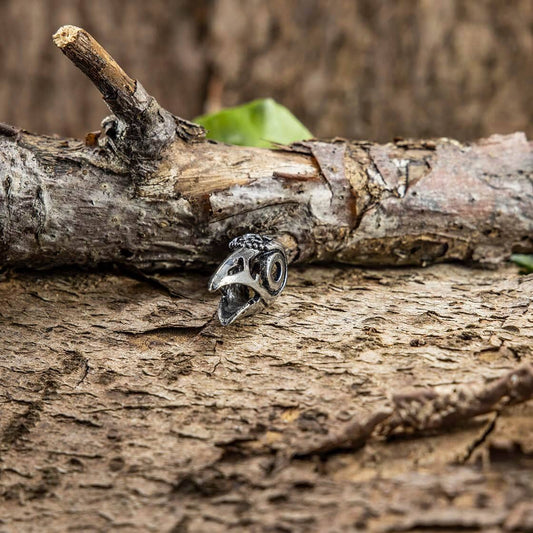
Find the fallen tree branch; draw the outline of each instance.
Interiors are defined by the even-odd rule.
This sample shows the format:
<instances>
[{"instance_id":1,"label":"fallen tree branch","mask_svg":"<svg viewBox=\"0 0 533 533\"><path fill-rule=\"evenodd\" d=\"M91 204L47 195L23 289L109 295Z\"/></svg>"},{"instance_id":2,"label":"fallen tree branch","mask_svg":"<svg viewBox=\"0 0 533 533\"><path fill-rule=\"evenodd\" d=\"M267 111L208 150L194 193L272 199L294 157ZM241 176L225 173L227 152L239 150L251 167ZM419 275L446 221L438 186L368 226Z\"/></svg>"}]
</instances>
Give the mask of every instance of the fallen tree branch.
<instances>
[{"instance_id":1,"label":"fallen tree branch","mask_svg":"<svg viewBox=\"0 0 533 533\"><path fill-rule=\"evenodd\" d=\"M92 80L117 118L104 122L104 131L84 145L81 141L38 136L4 125L0 129L0 266L45 267L68 264L125 263L144 270L212 264L225 253L228 239L245 232L274 233L286 245L291 261L338 261L355 264L423 265L445 261L471 261L483 264L497 264L513 253L533 253L533 150L523 133L494 137L466 145L447 139L423 141L398 141L384 145L341 140L305 142L281 149L269 150L224 145L203 139L203 128L173 116L148 95L139 83L131 79L86 31L67 25L54 35L55 44Z\"/></svg>"},{"instance_id":2,"label":"fallen tree branch","mask_svg":"<svg viewBox=\"0 0 533 533\"><path fill-rule=\"evenodd\" d=\"M429 430L444 430L483 414L500 410L506 407L527 401L533 397L533 365L526 363L493 382L488 384L460 385L449 391L439 391L435 389L418 390L411 393L393 394L390 405L382 406L361 421L351 422L334 434L307 446L295 454L298 457L360 447L375 434L390 436L396 433L422 433Z\"/></svg>"},{"instance_id":3,"label":"fallen tree branch","mask_svg":"<svg viewBox=\"0 0 533 533\"><path fill-rule=\"evenodd\" d=\"M103 96L106 103L120 122L115 126L114 139L121 153L129 155L131 167L134 173L139 172L140 160L151 160L158 157L160 150L177 138L189 141L196 138L203 138L205 132L201 126L190 123L173 115L161 107L153 97L149 95L139 82L130 78L100 44L84 30L74 26L68 25L60 28L53 37L54 43L93 83Z\"/></svg>"}]
</instances>

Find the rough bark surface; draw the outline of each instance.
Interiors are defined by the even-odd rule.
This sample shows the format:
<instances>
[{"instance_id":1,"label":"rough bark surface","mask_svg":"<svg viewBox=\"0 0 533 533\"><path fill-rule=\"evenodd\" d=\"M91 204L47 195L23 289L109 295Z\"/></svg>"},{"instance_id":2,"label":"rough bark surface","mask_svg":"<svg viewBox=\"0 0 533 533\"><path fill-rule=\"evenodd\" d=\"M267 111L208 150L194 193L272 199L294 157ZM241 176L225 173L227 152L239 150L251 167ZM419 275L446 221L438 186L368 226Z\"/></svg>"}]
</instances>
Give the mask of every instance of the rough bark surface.
<instances>
[{"instance_id":1,"label":"rough bark surface","mask_svg":"<svg viewBox=\"0 0 533 533\"><path fill-rule=\"evenodd\" d=\"M228 329L211 321L217 302L205 293L206 276L190 273L158 277L183 296L173 298L156 287L112 273L83 273L72 271L12 275L0 283L2 350L0 370L0 530L7 533L33 531L152 531L156 532L255 531L456 531L531 531L533 514L533 412L531 403L503 408L527 380L511 379L493 413L470 419L482 403L502 395L502 379L521 362L532 362L533 328L533 276L519 276L513 267L478 272L460 266L440 265L425 269L363 270L352 268L293 267L285 294L271 310ZM433 413L448 421L431 430L409 422L417 412ZM404 427L392 433L377 418L389 421L394 401L402 403ZM372 417L377 429L354 441L338 438L349 429L367 424ZM450 398L462 395L473 410L453 420ZM433 396L448 401L421 401ZM406 398L417 398L418 404L406 403Z\"/></svg>"},{"instance_id":2,"label":"rough bark surface","mask_svg":"<svg viewBox=\"0 0 533 533\"><path fill-rule=\"evenodd\" d=\"M54 36L54 41L64 54L91 79L117 117L104 122L103 132L89 134L84 145L74 140L39 137L7 126L0 126L0 217L1 245L0 266L40 267L70 264L127 263L137 268L158 269L217 261L230 238L246 232L274 234L285 244L293 261L338 261L356 264L405 265L457 260L496 265L514 252L533 252L533 148L523 134L491 137L468 146L446 138L432 141L400 141L385 145L337 140L331 142L307 141L277 150L242 148L205 141L203 128L172 115L145 92L84 29L64 25Z\"/></svg>"},{"instance_id":3,"label":"rough bark surface","mask_svg":"<svg viewBox=\"0 0 533 533\"><path fill-rule=\"evenodd\" d=\"M0 133L0 265L37 267L67 264L124 263L148 270L195 264L209 264L220 260L231 238L249 231L274 234L283 240L294 261L333 260L356 264L423 264L454 260L494 264L508 258L511 252L533 252L533 149L523 135L496 136L469 146L447 140L380 145L352 142L311 142L284 150L242 148L206 142L186 143L178 139L165 150L148 177L135 178L135 172L147 166L126 165L122 159L98 147L85 147L80 141L51 139L10 131L7 136Z\"/></svg>"},{"instance_id":4,"label":"rough bark surface","mask_svg":"<svg viewBox=\"0 0 533 533\"><path fill-rule=\"evenodd\" d=\"M385 145L337 140L331 142L307 141L277 150L243 148L206 141L203 128L172 115L147 94L140 83L130 78L104 49L83 29L64 25L54 36L54 41L64 54L91 79L116 117L104 122L103 131L88 135L85 145L75 140L40 137L6 126L0 126L0 266L40 267L70 264L125 263L144 270L211 263L219 259L226 243L234 236L247 232L274 234L285 244L292 261L338 261L355 264L406 265L458 260L496 265L514 252L533 252L533 149L524 134L491 137L468 146L446 138L429 141L400 141Z\"/></svg>"}]
</instances>

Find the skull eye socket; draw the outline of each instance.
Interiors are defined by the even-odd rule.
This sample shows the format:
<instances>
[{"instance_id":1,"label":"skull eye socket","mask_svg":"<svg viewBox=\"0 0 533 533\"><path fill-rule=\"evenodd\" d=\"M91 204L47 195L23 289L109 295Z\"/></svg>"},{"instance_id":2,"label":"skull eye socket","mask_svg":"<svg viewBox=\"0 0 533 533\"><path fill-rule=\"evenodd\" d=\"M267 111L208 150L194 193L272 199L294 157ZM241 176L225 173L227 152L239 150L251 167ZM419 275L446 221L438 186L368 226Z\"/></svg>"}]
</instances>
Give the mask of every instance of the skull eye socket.
<instances>
[{"instance_id":1,"label":"skull eye socket","mask_svg":"<svg viewBox=\"0 0 533 533\"><path fill-rule=\"evenodd\" d=\"M244 259L241 257L239 257L237 264L229 269L228 270L227 275L231 276L239 273L240 272L244 271Z\"/></svg>"},{"instance_id":2,"label":"skull eye socket","mask_svg":"<svg viewBox=\"0 0 533 533\"><path fill-rule=\"evenodd\" d=\"M278 251L274 251L265 258L265 263L264 282L270 293L275 295L284 288L286 277L286 261L284 255Z\"/></svg>"}]
</instances>

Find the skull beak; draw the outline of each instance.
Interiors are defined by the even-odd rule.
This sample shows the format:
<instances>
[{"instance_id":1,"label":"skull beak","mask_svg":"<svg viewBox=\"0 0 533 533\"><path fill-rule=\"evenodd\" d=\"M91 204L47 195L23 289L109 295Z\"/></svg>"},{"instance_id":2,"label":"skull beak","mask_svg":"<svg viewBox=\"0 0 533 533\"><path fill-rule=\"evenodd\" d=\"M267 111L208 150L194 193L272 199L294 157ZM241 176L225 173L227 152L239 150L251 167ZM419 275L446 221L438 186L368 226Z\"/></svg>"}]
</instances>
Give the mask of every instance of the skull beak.
<instances>
[{"instance_id":1,"label":"skull beak","mask_svg":"<svg viewBox=\"0 0 533 533\"><path fill-rule=\"evenodd\" d=\"M222 294L218 310L218 316L222 325L229 325L238 318L255 312L258 305L262 305L260 294L251 287L256 282L251 276L249 269L245 267L250 259L257 253L255 250L238 250L229 256L220 266L210 279L208 286L209 291L220 291Z\"/></svg>"},{"instance_id":2,"label":"skull beak","mask_svg":"<svg viewBox=\"0 0 533 533\"><path fill-rule=\"evenodd\" d=\"M229 325L239 318L256 312L258 306L262 306L260 298L258 293L252 289L244 285L239 284L227 285L221 289L222 295L218 310L218 316L222 325Z\"/></svg>"},{"instance_id":3,"label":"skull beak","mask_svg":"<svg viewBox=\"0 0 533 533\"><path fill-rule=\"evenodd\" d=\"M226 259L219 267L212 276L208 284L208 290L212 292L222 289L222 288L236 283L245 284L251 283L254 281L249 274L249 270L245 268L245 261L254 255L254 252L250 253L243 257L243 254L237 251L226 258Z\"/></svg>"}]
</instances>

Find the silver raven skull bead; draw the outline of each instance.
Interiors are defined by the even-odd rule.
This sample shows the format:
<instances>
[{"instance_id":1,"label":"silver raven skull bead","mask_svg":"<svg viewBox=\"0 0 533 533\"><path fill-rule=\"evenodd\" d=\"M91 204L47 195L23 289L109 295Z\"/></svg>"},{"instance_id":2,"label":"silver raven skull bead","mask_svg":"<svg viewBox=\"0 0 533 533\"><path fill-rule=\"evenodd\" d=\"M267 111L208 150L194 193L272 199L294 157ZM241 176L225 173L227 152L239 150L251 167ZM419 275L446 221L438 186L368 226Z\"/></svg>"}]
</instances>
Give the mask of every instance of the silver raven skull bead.
<instances>
[{"instance_id":1,"label":"silver raven skull bead","mask_svg":"<svg viewBox=\"0 0 533 533\"><path fill-rule=\"evenodd\" d=\"M233 251L220 265L209 281L208 290L213 291L220 291L222 295L218 310L218 316L222 325L229 325L239 318L261 311L274 299L279 295L286 285L287 275L287 259L283 246L270 237L254 234L246 234L232 240L228 247Z\"/></svg>"}]
</instances>

